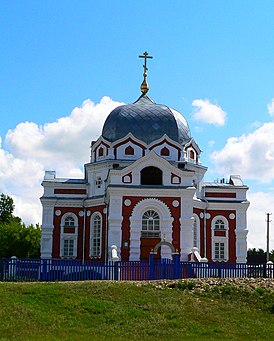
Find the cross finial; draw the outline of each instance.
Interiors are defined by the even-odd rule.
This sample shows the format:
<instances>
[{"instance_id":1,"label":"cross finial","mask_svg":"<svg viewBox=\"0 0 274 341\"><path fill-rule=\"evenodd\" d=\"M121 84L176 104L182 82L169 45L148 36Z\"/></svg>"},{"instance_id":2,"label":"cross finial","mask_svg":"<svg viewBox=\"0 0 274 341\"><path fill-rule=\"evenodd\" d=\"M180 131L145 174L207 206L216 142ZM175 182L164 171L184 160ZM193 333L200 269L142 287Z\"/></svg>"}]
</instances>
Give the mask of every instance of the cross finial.
<instances>
[{"instance_id":1,"label":"cross finial","mask_svg":"<svg viewBox=\"0 0 274 341\"><path fill-rule=\"evenodd\" d=\"M140 55L139 58L144 58L145 60L143 67L144 69L143 77L144 77L143 81L141 85L141 91L144 95L145 94L148 92L149 88L148 84L146 80L147 76L147 69L148 71L147 64L147 59L152 59L153 57L148 55L148 52L144 52L143 55Z\"/></svg>"}]
</instances>

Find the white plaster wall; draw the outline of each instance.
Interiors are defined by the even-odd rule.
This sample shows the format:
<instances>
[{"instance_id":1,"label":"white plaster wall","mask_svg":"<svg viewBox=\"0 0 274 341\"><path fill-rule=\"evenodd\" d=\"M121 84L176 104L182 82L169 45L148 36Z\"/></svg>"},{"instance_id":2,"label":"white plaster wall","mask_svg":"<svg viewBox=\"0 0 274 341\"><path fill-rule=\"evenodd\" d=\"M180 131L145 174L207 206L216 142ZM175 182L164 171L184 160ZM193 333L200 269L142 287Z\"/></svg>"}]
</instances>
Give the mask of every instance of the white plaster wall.
<instances>
[{"instance_id":1,"label":"white plaster wall","mask_svg":"<svg viewBox=\"0 0 274 341\"><path fill-rule=\"evenodd\" d=\"M41 243L40 248L41 254L41 258L46 259L52 258L52 254L53 232L54 224L53 226L54 207L54 203L46 203L42 201L42 223L41 228L42 232L41 237Z\"/></svg>"},{"instance_id":2,"label":"white plaster wall","mask_svg":"<svg viewBox=\"0 0 274 341\"><path fill-rule=\"evenodd\" d=\"M248 204L244 205L242 203L242 207L237 209L236 212L236 228L235 232L236 236L236 262L239 263L244 263L246 262L247 252L247 237L248 231L247 224L246 213L248 206Z\"/></svg>"},{"instance_id":3,"label":"white plaster wall","mask_svg":"<svg viewBox=\"0 0 274 341\"><path fill-rule=\"evenodd\" d=\"M178 150L175 148L166 143L164 143L160 145L155 147L152 149L156 154L165 159L169 161L178 161ZM161 154L161 150L166 147L169 151L170 155L168 156L162 156Z\"/></svg>"},{"instance_id":4,"label":"white plaster wall","mask_svg":"<svg viewBox=\"0 0 274 341\"><path fill-rule=\"evenodd\" d=\"M180 222L181 226L180 237L180 245L181 251L180 258L183 262L188 260L188 255L191 251L193 246L193 198L195 191L195 187L188 187L187 189L182 191L181 198L181 217Z\"/></svg>"},{"instance_id":5,"label":"white plaster wall","mask_svg":"<svg viewBox=\"0 0 274 341\"><path fill-rule=\"evenodd\" d=\"M116 149L116 158L122 160L135 160L141 158L143 152L141 147L137 145L136 145L129 141L129 142L126 143L120 146ZM131 146L134 150L134 155L126 155L125 153L125 149L129 146Z\"/></svg>"}]
</instances>

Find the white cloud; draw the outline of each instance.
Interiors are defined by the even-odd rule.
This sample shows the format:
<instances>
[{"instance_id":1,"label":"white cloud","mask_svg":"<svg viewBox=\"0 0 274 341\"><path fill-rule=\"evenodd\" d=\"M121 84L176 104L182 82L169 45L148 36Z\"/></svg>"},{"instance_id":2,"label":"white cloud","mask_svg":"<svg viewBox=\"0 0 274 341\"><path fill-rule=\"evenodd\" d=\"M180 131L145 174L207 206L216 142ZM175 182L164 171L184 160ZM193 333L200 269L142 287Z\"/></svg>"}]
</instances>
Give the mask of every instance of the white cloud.
<instances>
[{"instance_id":1,"label":"white cloud","mask_svg":"<svg viewBox=\"0 0 274 341\"><path fill-rule=\"evenodd\" d=\"M103 124L110 111L121 103L112 101L109 97L103 97L99 104L95 104L89 100L84 101L81 107L76 107L69 116L60 118L56 122L48 123L41 127L32 122L25 122L18 124L14 130L9 130L6 136L6 143L13 156L22 159L33 159L38 160L43 163L46 167L50 167L55 166L57 160L66 164L70 160L77 160L78 164L82 164L88 160L89 154L89 148L91 140L96 139L100 135Z\"/></svg>"},{"instance_id":2,"label":"white cloud","mask_svg":"<svg viewBox=\"0 0 274 341\"><path fill-rule=\"evenodd\" d=\"M226 175L233 174L241 174L242 177L246 179L251 179L266 183L274 180L274 122L270 122L264 124L252 133L238 137L232 137L228 139L226 144L222 150L216 151L211 154L211 158L215 164L216 172Z\"/></svg>"},{"instance_id":3,"label":"white cloud","mask_svg":"<svg viewBox=\"0 0 274 341\"><path fill-rule=\"evenodd\" d=\"M209 147L213 147L215 143L215 141L214 140L210 140L208 143Z\"/></svg>"},{"instance_id":4,"label":"white cloud","mask_svg":"<svg viewBox=\"0 0 274 341\"><path fill-rule=\"evenodd\" d=\"M248 193L248 199L250 202L250 206L248 210L248 227L249 231L248 236L248 247L253 248L261 248L266 250L266 213L271 213L273 209L274 205L274 194L270 193L262 192L258 192L254 193ZM272 217L272 222L270 224L270 250L274 249L274 234L273 229L274 219L274 214Z\"/></svg>"},{"instance_id":5,"label":"white cloud","mask_svg":"<svg viewBox=\"0 0 274 341\"><path fill-rule=\"evenodd\" d=\"M196 107L193 117L195 120L203 122L207 124L212 124L216 126L223 126L225 123L226 119L226 115L227 115L225 111L223 111L221 107L215 104L210 103L210 101L206 99L205 100L199 99L194 99L192 103L193 106Z\"/></svg>"},{"instance_id":6,"label":"white cloud","mask_svg":"<svg viewBox=\"0 0 274 341\"><path fill-rule=\"evenodd\" d=\"M13 197L15 204L15 214L21 217L26 224L41 222L41 207L39 199L42 194L41 182L43 178L45 170L56 170L58 177L83 177L83 164L89 162L90 142L97 139L100 136L103 124L108 114L116 107L122 103L116 102L107 97L103 97L99 103L95 104L89 100L84 101L81 107L75 107L69 116L63 117L52 123L48 123L43 126L39 126L33 122L25 122L18 124L14 130L9 130L5 139L5 144L8 150L4 150L0 142L0 193L2 192Z\"/></svg>"},{"instance_id":7,"label":"white cloud","mask_svg":"<svg viewBox=\"0 0 274 341\"><path fill-rule=\"evenodd\" d=\"M269 115L272 116L274 116L274 99L273 97L271 103L267 105Z\"/></svg>"}]
</instances>

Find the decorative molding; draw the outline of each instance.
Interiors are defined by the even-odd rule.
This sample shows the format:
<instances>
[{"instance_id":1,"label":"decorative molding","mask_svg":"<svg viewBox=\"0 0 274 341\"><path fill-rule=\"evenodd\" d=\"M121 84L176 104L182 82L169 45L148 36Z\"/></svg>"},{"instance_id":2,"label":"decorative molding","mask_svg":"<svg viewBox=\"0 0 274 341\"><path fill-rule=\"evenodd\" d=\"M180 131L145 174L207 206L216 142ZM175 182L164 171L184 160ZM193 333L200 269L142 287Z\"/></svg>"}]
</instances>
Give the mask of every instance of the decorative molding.
<instances>
[{"instance_id":1,"label":"decorative molding","mask_svg":"<svg viewBox=\"0 0 274 341\"><path fill-rule=\"evenodd\" d=\"M177 200L174 200L172 203L173 207L178 207L180 204L181 203Z\"/></svg>"}]
</instances>

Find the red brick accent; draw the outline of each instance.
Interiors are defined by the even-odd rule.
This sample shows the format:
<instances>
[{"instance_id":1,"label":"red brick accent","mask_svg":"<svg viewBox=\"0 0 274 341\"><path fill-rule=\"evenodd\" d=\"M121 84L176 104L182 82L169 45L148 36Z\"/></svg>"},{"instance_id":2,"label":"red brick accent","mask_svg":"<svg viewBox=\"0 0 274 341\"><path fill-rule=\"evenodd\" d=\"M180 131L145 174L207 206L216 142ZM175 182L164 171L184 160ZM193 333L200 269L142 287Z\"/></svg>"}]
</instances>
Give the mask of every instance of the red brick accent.
<instances>
[{"instance_id":1,"label":"red brick accent","mask_svg":"<svg viewBox=\"0 0 274 341\"><path fill-rule=\"evenodd\" d=\"M152 250L161 240L160 238L141 238L140 253L140 259L143 260L149 260L149 257L150 253ZM157 253L158 254L154 256L154 259L160 259L160 248L159 248Z\"/></svg>"},{"instance_id":2,"label":"red brick accent","mask_svg":"<svg viewBox=\"0 0 274 341\"><path fill-rule=\"evenodd\" d=\"M129 146L125 148L125 154L128 155L134 155L134 150L132 146Z\"/></svg>"},{"instance_id":3,"label":"red brick accent","mask_svg":"<svg viewBox=\"0 0 274 341\"><path fill-rule=\"evenodd\" d=\"M169 156L170 154L169 149L166 147L165 147L161 149L160 154L162 156Z\"/></svg>"},{"instance_id":4,"label":"red brick accent","mask_svg":"<svg viewBox=\"0 0 274 341\"><path fill-rule=\"evenodd\" d=\"M62 188L64 189L54 189L54 194L86 194L86 189L68 189Z\"/></svg>"},{"instance_id":5,"label":"red brick accent","mask_svg":"<svg viewBox=\"0 0 274 341\"><path fill-rule=\"evenodd\" d=\"M98 152L98 156L100 157L104 155L104 150L101 146Z\"/></svg>"},{"instance_id":6,"label":"red brick accent","mask_svg":"<svg viewBox=\"0 0 274 341\"><path fill-rule=\"evenodd\" d=\"M96 154L97 149L101 147L103 145L107 148L109 148L109 145L102 141L99 146L96 147L94 151Z\"/></svg>"},{"instance_id":7,"label":"red brick accent","mask_svg":"<svg viewBox=\"0 0 274 341\"><path fill-rule=\"evenodd\" d=\"M64 227L64 233L75 233L75 228L73 227Z\"/></svg>"},{"instance_id":8,"label":"red brick accent","mask_svg":"<svg viewBox=\"0 0 274 341\"><path fill-rule=\"evenodd\" d=\"M206 192L205 195L205 197L216 197L231 198L236 198L236 193L222 192Z\"/></svg>"},{"instance_id":9,"label":"red brick accent","mask_svg":"<svg viewBox=\"0 0 274 341\"><path fill-rule=\"evenodd\" d=\"M60 258L60 228L62 216L66 213L70 212L76 214L78 218L78 222L77 255L77 259L81 260L83 256L83 239L84 217L79 216L79 211L84 211L83 207L76 208L74 207L61 207L57 206L59 207L55 207L55 210L61 210L61 216L54 216L54 222L53 220L54 225L53 234L53 243L52 258ZM85 229L85 255L84 260L90 260L89 254L90 234L90 219L93 213L97 211L101 213L102 217L102 257L96 260L101 261L105 261L105 256L106 234L106 216L103 212L105 205L101 205L94 207L86 208L86 212L91 210L91 216L86 216ZM66 230L68 228L64 228L64 233Z\"/></svg>"},{"instance_id":10,"label":"red brick accent","mask_svg":"<svg viewBox=\"0 0 274 341\"><path fill-rule=\"evenodd\" d=\"M200 231L200 244L199 246L200 254L203 258L204 252L204 219L202 218L200 218L200 213L202 213L205 211L202 209L194 208L193 211L194 214L196 214L199 220Z\"/></svg>"},{"instance_id":11,"label":"red brick accent","mask_svg":"<svg viewBox=\"0 0 274 341\"><path fill-rule=\"evenodd\" d=\"M236 225L236 219L230 219L229 216L232 213L236 215L236 210L208 210L205 212L211 215L210 219L206 219L206 256L209 261L212 261L212 230L211 228L212 220L218 215L224 216L228 221L229 226L228 237L228 244L229 262L236 262L236 237L235 233ZM200 253L203 258L204 255L204 218L200 218L200 213L204 213L203 209L194 208L193 211L199 218L200 224ZM219 231L216 233L227 233L227 231Z\"/></svg>"},{"instance_id":12,"label":"red brick accent","mask_svg":"<svg viewBox=\"0 0 274 341\"><path fill-rule=\"evenodd\" d=\"M123 203L127 199L131 200L131 205L127 206L123 205L122 212L123 217L122 226L122 236L121 257L122 260L129 260L130 250L130 218L132 211L136 204L144 199L155 198L155 196L151 197L139 197L123 196ZM175 248L180 252L180 223L179 218L180 220L181 204L181 197L157 197L156 199L163 201L168 207L171 212L171 214L174 219L172 229L172 243ZM173 207L172 202L177 199L180 203L178 207ZM124 242L128 242L129 247L124 247Z\"/></svg>"},{"instance_id":13,"label":"red brick accent","mask_svg":"<svg viewBox=\"0 0 274 341\"><path fill-rule=\"evenodd\" d=\"M164 140L158 143L151 146L150 149L151 150L156 147L165 143L169 145L170 146L175 147L173 148L177 149L178 153L178 160L180 159L180 155L181 151L180 148L179 148L175 145L169 142L165 139Z\"/></svg>"},{"instance_id":14,"label":"red brick accent","mask_svg":"<svg viewBox=\"0 0 274 341\"><path fill-rule=\"evenodd\" d=\"M85 260L91 260L89 256L90 240L90 228L91 218L93 214L93 213L97 212L101 213L102 219L102 257L99 259L91 259L94 261L106 261L105 257L106 239L106 216L103 211L106 206L104 205L100 205L92 207L86 208L86 211L90 211L91 212L90 216L86 216L85 240Z\"/></svg>"},{"instance_id":15,"label":"red brick accent","mask_svg":"<svg viewBox=\"0 0 274 341\"><path fill-rule=\"evenodd\" d=\"M229 216L232 213L236 215L236 211L234 210L207 210L207 212L211 215L210 219L206 219L207 237L207 257L209 261L212 261L212 238L211 240L212 232L211 226L213 218L219 215L223 216L227 219L229 224L228 239L228 246L229 262L236 262L236 237L235 233L236 225L236 219L230 219Z\"/></svg>"},{"instance_id":16,"label":"red brick accent","mask_svg":"<svg viewBox=\"0 0 274 341\"><path fill-rule=\"evenodd\" d=\"M214 236L221 236L225 237L226 235L226 230L214 230Z\"/></svg>"},{"instance_id":17,"label":"red brick accent","mask_svg":"<svg viewBox=\"0 0 274 341\"><path fill-rule=\"evenodd\" d=\"M146 155L145 154L145 147L141 144L135 141L131 138L129 136L129 138L123 141L122 141L114 146L114 154L116 159L117 152L117 148L120 146L125 144L129 142L132 142L132 144L136 145L142 148L142 156Z\"/></svg>"}]
</instances>

